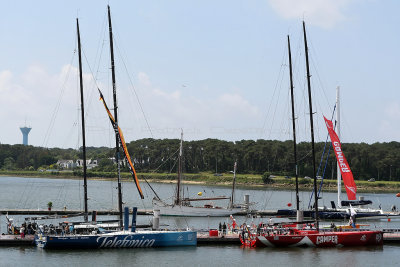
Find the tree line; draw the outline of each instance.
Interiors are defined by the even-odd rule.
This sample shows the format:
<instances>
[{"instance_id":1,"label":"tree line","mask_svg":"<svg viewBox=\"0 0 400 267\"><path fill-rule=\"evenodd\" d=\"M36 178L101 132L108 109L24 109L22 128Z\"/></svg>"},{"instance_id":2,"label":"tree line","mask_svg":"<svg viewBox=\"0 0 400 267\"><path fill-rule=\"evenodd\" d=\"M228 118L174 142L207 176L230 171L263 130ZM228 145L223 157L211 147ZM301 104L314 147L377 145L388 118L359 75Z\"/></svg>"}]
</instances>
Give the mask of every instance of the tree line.
<instances>
[{"instance_id":1,"label":"tree line","mask_svg":"<svg viewBox=\"0 0 400 267\"><path fill-rule=\"evenodd\" d=\"M263 140L244 140L232 142L215 139L206 139L195 141L184 141L183 152L184 172L191 173L205 172L220 173L232 171L236 160L239 173L260 174L267 172L275 175L294 176L293 141ZM396 181L400 180L400 143L396 142L367 144L363 143L347 143L341 145L356 180L366 180L373 178L380 180L391 180ZM46 148L30 146L0 144L0 170L37 170L41 168L57 168L56 162L61 159L71 159L75 160L81 158L82 150L54 148ZM138 172L176 172L180 139L157 139L147 138L129 142L127 146L133 161ZM336 160L332 150L328 154L330 143L326 145L324 160L320 163L325 143L315 143L317 165L321 171L317 174L326 178L336 178ZM98 159L99 165L97 171L108 171L114 168L110 158L114 157L115 149L102 147L87 147L87 158ZM301 177L312 176L311 144L307 142L297 144L298 157L298 170Z\"/></svg>"}]
</instances>

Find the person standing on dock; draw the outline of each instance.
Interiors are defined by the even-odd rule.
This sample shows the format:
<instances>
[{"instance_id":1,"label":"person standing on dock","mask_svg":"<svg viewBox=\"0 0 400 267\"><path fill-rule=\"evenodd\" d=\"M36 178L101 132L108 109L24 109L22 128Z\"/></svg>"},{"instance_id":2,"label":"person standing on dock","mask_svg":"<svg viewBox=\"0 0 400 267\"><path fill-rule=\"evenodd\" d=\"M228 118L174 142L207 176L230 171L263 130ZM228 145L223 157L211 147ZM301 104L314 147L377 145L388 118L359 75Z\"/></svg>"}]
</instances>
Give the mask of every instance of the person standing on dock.
<instances>
[{"instance_id":1,"label":"person standing on dock","mask_svg":"<svg viewBox=\"0 0 400 267\"><path fill-rule=\"evenodd\" d=\"M227 227L224 221L222 228L223 230L223 235L226 235L226 231Z\"/></svg>"},{"instance_id":2,"label":"person standing on dock","mask_svg":"<svg viewBox=\"0 0 400 267\"><path fill-rule=\"evenodd\" d=\"M32 234L32 225L30 221L27 226L27 234L30 235Z\"/></svg>"},{"instance_id":3,"label":"person standing on dock","mask_svg":"<svg viewBox=\"0 0 400 267\"><path fill-rule=\"evenodd\" d=\"M22 226L20 228L20 234L21 238L24 238L25 236L25 228L26 227Z\"/></svg>"},{"instance_id":4,"label":"person standing on dock","mask_svg":"<svg viewBox=\"0 0 400 267\"><path fill-rule=\"evenodd\" d=\"M219 226L219 234L222 235L222 225L220 221Z\"/></svg>"}]
</instances>

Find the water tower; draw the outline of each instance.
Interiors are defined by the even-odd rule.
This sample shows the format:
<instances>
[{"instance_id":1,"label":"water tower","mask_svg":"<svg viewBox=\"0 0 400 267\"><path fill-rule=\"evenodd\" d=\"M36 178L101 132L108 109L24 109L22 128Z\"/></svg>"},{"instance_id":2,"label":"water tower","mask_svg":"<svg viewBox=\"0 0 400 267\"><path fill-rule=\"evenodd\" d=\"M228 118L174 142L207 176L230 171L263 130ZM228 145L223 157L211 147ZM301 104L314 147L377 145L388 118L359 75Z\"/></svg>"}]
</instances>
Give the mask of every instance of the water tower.
<instances>
[{"instance_id":1,"label":"water tower","mask_svg":"<svg viewBox=\"0 0 400 267\"><path fill-rule=\"evenodd\" d=\"M28 145L28 138L29 132L30 132L32 128L28 127L24 126L26 127L20 127L20 129L23 135L23 145Z\"/></svg>"}]
</instances>

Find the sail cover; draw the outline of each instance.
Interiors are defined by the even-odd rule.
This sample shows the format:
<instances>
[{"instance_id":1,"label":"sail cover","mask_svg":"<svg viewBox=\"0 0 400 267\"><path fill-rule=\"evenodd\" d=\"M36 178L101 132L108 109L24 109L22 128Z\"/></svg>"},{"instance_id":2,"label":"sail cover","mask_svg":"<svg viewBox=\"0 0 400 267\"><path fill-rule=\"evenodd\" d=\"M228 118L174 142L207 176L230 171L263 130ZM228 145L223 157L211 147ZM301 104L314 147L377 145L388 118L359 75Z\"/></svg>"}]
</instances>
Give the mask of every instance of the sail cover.
<instances>
[{"instance_id":1,"label":"sail cover","mask_svg":"<svg viewBox=\"0 0 400 267\"><path fill-rule=\"evenodd\" d=\"M332 121L327 119L324 116L325 123L329 133L333 148L335 152L336 158L339 165L342 177L345 187L347 195L349 200L356 200L356 191L357 189L354 180L352 172L342 150L340 141L333 127Z\"/></svg>"},{"instance_id":2,"label":"sail cover","mask_svg":"<svg viewBox=\"0 0 400 267\"><path fill-rule=\"evenodd\" d=\"M100 99L103 103L107 113L109 117L114 130L118 135L119 137L119 142L124 152L126 161L128 162L128 167L131 173L141 198L141 199L145 199L137 177L135 169L131 160L124 138L122 131L119 126L116 125L115 120L108 107L100 90L99 91L100 95Z\"/></svg>"}]
</instances>

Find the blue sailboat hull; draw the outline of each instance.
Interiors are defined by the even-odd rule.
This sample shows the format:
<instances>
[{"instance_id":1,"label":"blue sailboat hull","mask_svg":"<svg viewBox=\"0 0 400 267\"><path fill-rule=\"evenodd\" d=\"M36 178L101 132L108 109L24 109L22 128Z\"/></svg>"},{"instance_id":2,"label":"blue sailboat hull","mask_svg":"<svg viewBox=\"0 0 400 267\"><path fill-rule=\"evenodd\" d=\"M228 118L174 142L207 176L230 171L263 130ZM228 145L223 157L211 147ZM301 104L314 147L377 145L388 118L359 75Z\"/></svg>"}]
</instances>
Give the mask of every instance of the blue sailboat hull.
<instances>
[{"instance_id":1,"label":"blue sailboat hull","mask_svg":"<svg viewBox=\"0 0 400 267\"><path fill-rule=\"evenodd\" d=\"M150 231L132 232L124 231L114 233L87 235L67 235L63 236L51 235L35 236L35 242L38 247L49 249L91 249L114 248L139 248L162 247L187 246L197 246L197 233L193 231Z\"/></svg>"}]
</instances>

